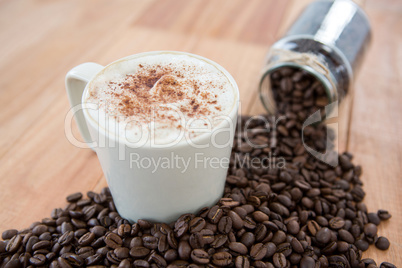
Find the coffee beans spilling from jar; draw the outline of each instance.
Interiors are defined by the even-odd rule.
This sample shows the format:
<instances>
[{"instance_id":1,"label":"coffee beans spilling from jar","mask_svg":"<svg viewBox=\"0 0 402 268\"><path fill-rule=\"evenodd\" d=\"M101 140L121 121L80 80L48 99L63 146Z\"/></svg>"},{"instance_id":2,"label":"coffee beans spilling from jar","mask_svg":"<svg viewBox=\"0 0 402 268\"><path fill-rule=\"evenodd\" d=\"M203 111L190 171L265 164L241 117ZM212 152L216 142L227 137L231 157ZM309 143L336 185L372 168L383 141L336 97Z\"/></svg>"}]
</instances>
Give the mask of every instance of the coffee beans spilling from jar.
<instances>
[{"instance_id":1,"label":"coffee beans spilling from jar","mask_svg":"<svg viewBox=\"0 0 402 268\"><path fill-rule=\"evenodd\" d=\"M328 267L396 267L389 263L376 264L373 259L362 259L362 253L372 244L383 251L389 247L389 240L378 234L377 225L391 217L387 211L369 212L362 201L365 195L360 178L363 168L354 164L350 153L339 154L339 165L335 167L325 164L308 153L302 143L300 122L296 113L289 113L282 119L263 116L251 118L242 116L236 134L224 195L215 206L201 209L197 214L184 214L172 223L153 223L146 220L138 220L134 225L118 215L108 188L103 189L100 193L90 192L84 197L80 192L67 196L68 205L64 209L55 208L49 217L33 223L29 228L21 230L10 229L3 232L0 244L0 263L2 267L82 267L86 266L131 267ZM322 125L306 127L303 132L305 144L317 151L322 151L332 146L326 143L327 129ZM273 131L266 132L267 124L277 124Z\"/></svg>"},{"instance_id":2,"label":"coffee beans spilling from jar","mask_svg":"<svg viewBox=\"0 0 402 268\"><path fill-rule=\"evenodd\" d=\"M309 116L318 110L323 114L325 113L325 106L329 104L329 99L322 83L316 78L307 72L296 68L286 67L282 67L272 73L270 77L273 97L277 107L276 108L279 113L283 113L290 112L295 114L299 120L304 121Z\"/></svg>"}]
</instances>

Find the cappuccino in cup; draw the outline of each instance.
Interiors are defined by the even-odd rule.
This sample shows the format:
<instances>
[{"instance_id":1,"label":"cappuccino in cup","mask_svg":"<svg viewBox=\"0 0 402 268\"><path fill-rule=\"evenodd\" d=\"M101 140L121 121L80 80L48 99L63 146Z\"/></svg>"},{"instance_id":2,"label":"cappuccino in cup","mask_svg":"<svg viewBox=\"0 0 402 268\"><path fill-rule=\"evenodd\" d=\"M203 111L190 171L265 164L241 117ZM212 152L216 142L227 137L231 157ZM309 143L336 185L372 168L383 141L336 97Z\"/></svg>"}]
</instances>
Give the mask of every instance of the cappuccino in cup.
<instances>
[{"instance_id":1,"label":"cappuccino in cup","mask_svg":"<svg viewBox=\"0 0 402 268\"><path fill-rule=\"evenodd\" d=\"M122 59L103 67L93 63L83 64L71 70L66 79L67 90L72 106L76 105L73 96L79 90L77 80L86 82L81 101L84 121L77 115L77 122L85 139L96 152L115 202L116 207L121 216L131 221L142 219L167 222L173 221L183 213L195 213L203 207L213 205L222 197L236 124L239 95L237 85L229 73L216 63L196 55L181 52L159 51L138 54ZM92 76L83 78L92 71Z\"/></svg>"}]
</instances>

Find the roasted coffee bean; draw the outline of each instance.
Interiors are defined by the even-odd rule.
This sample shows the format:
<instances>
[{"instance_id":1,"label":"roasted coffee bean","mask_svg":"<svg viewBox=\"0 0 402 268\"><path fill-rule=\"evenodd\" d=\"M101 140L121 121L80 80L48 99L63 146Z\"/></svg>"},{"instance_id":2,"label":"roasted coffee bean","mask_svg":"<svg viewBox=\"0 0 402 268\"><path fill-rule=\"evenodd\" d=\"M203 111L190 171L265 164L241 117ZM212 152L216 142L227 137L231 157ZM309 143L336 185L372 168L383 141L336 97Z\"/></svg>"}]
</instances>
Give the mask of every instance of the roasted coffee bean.
<instances>
[{"instance_id":1,"label":"roasted coffee bean","mask_svg":"<svg viewBox=\"0 0 402 268\"><path fill-rule=\"evenodd\" d=\"M209 257L208 253L203 250L199 249L194 249L191 253L191 258L195 263L202 264L208 264L209 262Z\"/></svg>"},{"instance_id":2,"label":"roasted coffee bean","mask_svg":"<svg viewBox=\"0 0 402 268\"><path fill-rule=\"evenodd\" d=\"M261 211L254 211L252 215L254 220L257 222L262 222L267 221L269 220L269 216Z\"/></svg>"},{"instance_id":3,"label":"roasted coffee bean","mask_svg":"<svg viewBox=\"0 0 402 268\"><path fill-rule=\"evenodd\" d=\"M305 256L301 259L300 264L300 268L314 268L316 263L313 258L308 256Z\"/></svg>"},{"instance_id":4,"label":"roasted coffee bean","mask_svg":"<svg viewBox=\"0 0 402 268\"><path fill-rule=\"evenodd\" d=\"M218 225L218 230L222 233L226 234L230 232L232 229L232 220L229 216L225 216L221 218Z\"/></svg>"},{"instance_id":5,"label":"roasted coffee bean","mask_svg":"<svg viewBox=\"0 0 402 268\"><path fill-rule=\"evenodd\" d=\"M85 262L83 258L76 254L69 252L70 253L65 253L61 255L61 258L65 259L70 265L74 267L78 267L83 266Z\"/></svg>"},{"instance_id":6,"label":"roasted coffee bean","mask_svg":"<svg viewBox=\"0 0 402 268\"><path fill-rule=\"evenodd\" d=\"M2 234L2 239L4 240L8 240L12 238L18 234L18 230L14 229L8 229L10 230L5 230Z\"/></svg>"},{"instance_id":7,"label":"roasted coffee bean","mask_svg":"<svg viewBox=\"0 0 402 268\"><path fill-rule=\"evenodd\" d=\"M247 232L243 234L240 241L247 247L251 247L254 243L255 242L255 238L254 234L250 232Z\"/></svg>"},{"instance_id":8,"label":"roasted coffee bean","mask_svg":"<svg viewBox=\"0 0 402 268\"><path fill-rule=\"evenodd\" d=\"M155 253L151 255L151 261L153 261L157 266L158 267L167 267L167 263L166 260L160 255Z\"/></svg>"},{"instance_id":9,"label":"roasted coffee bean","mask_svg":"<svg viewBox=\"0 0 402 268\"><path fill-rule=\"evenodd\" d=\"M87 246L91 244L94 240L95 238L95 234L91 232L88 232L82 236L78 241L78 244L81 246Z\"/></svg>"},{"instance_id":10,"label":"roasted coffee bean","mask_svg":"<svg viewBox=\"0 0 402 268\"><path fill-rule=\"evenodd\" d=\"M187 222L183 220L181 221L177 221L175 224L175 232L177 236L177 237L181 237L182 235L186 233L189 227L188 222Z\"/></svg>"},{"instance_id":11,"label":"roasted coffee bean","mask_svg":"<svg viewBox=\"0 0 402 268\"><path fill-rule=\"evenodd\" d=\"M167 241L169 245L171 248L176 249L178 248L178 244L173 232L174 231L169 231L167 235Z\"/></svg>"},{"instance_id":12,"label":"roasted coffee bean","mask_svg":"<svg viewBox=\"0 0 402 268\"><path fill-rule=\"evenodd\" d=\"M273 256L273 263L275 267L280 268L285 268L287 264L287 261L285 255L281 253L275 253Z\"/></svg>"},{"instance_id":13,"label":"roasted coffee bean","mask_svg":"<svg viewBox=\"0 0 402 268\"><path fill-rule=\"evenodd\" d=\"M388 262L382 262L379 267L380 268L395 268L398 267Z\"/></svg>"},{"instance_id":14,"label":"roasted coffee bean","mask_svg":"<svg viewBox=\"0 0 402 268\"><path fill-rule=\"evenodd\" d=\"M167 241L167 236L165 235L161 235L161 236L158 241L158 251L163 253L164 252L168 250L169 249L169 245Z\"/></svg>"},{"instance_id":15,"label":"roasted coffee bean","mask_svg":"<svg viewBox=\"0 0 402 268\"><path fill-rule=\"evenodd\" d=\"M285 232L284 232L280 230L276 232L273 236L271 240L271 242L276 243L274 244L278 245L282 243L286 240L286 236Z\"/></svg>"},{"instance_id":16,"label":"roasted coffee bean","mask_svg":"<svg viewBox=\"0 0 402 268\"><path fill-rule=\"evenodd\" d=\"M203 218L199 217L197 217L193 219L189 222L189 229L191 233L199 232L200 231L205 227L206 223L206 222Z\"/></svg>"},{"instance_id":17,"label":"roasted coffee bean","mask_svg":"<svg viewBox=\"0 0 402 268\"><path fill-rule=\"evenodd\" d=\"M330 220L329 221L329 227L332 229L336 230L340 229L344 227L345 223L344 219L343 219L339 217L335 217Z\"/></svg>"},{"instance_id":18,"label":"roasted coffee bean","mask_svg":"<svg viewBox=\"0 0 402 268\"><path fill-rule=\"evenodd\" d=\"M23 239L21 235L17 234L13 236L8 242L5 249L6 249L7 252L12 253L18 250L22 243L22 241ZM47 243L49 243L48 241Z\"/></svg>"},{"instance_id":19,"label":"roasted coffee bean","mask_svg":"<svg viewBox=\"0 0 402 268\"><path fill-rule=\"evenodd\" d=\"M348 243L353 244L355 240L352 234L346 230L342 229L338 231L338 234L340 239L347 242Z\"/></svg>"},{"instance_id":20,"label":"roasted coffee bean","mask_svg":"<svg viewBox=\"0 0 402 268\"><path fill-rule=\"evenodd\" d=\"M51 246L51 242L49 241L39 241L32 246L32 250L35 251L42 249L49 249Z\"/></svg>"},{"instance_id":21,"label":"roasted coffee bean","mask_svg":"<svg viewBox=\"0 0 402 268\"><path fill-rule=\"evenodd\" d=\"M296 220L294 220L290 221L287 225L287 229L290 234L297 235L295 234L299 233L300 229L300 225L299 224Z\"/></svg>"},{"instance_id":22,"label":"roasted coffee bean","mask_svg":"<svg viewBox=\"0 0 402 268\"><path fill-rule=\"evenodd\" d=\"M250 267L250 263L248 257L246 256L237 256L235 260L235 267L238 268L248 268Z\"/></svg>"},{"instance_id":23,"label":"roasted coffee bean","mask_svg":"<svg viewBox=\"0 0 402 268\"><path fill-rule=\"evenodd\" d=\"M239 242L230 242L228 246L230 250L231 250L237 254L241 255L245 255L249 252L248 251L247 247L243 244Z\"/></svg>"},{"instance_id":24,"label":"roasted coffee bean","mask_svg":"<svg viewBox=\"0 0 402 268\"><path fill-rule=\"evenodd\" d=\"M319 227L318 223L313 220L310 220L309 222L308 220L307 227L311 235L316 236L317 233L320 229L320 225Z\"/></svg>"},{"instance_id":25,"label":"roasted coffee bean","mask_svg":"<svg viewBox=\"0 0 402 268\"><path fill-rule=\"evenodd\" d=\"M130 255L134 258L143 258L147 256L150 252L150 249L140 246L135 246L137 247L132 247L129 252Z\"/></svg>"},{"instance_id":26,"label":"roasted coffee bean","mask_svg":"<svg viewBox=\"0 0 402 268\"><path fill-rule=\"evenodd\" d=\"M279 253L281 253L285 255L285 257L288 257L292 252L292 248L290 244L291 243L283 243L279 245L278 244L276 252Z\"/></svg>"},{"instance_id":27,"label":"roasted coffee bean","mask_svg":"<svg viewBox=\"0 0 402 268\"><path fill-rule=\"evenodd\" d=\"M378 210L377 214L381 220L389 220L387 219L391 218L391 214L388 214L390 213L386 210Z\"/></svg>"},{"instance_id":28,"label":"roasted coffee bean","mask_svg":"<svg viewBox=\"0 0 402 268\"><path fill-rule=\"evenodd\" d=\"M226 252L219 252L214 254L213 253L212 259L212 263L216 265L221 267L228 266L232 263L232 256L230 253Z\"/></svg>"},{"instance_id":29,"label":"roasted coffee bean","mask_svg":"<svg viewBox=\"0 0 402 268\"><path fill-rule=\"evenodd\" d=\"M208 215L208 219L209 219L211 223L216 224L218 223L221 218L223 214L223 213L222 209L218 206L213 206L209 211Z\"/></svg>"},{"instance_id":30,"label":"roasted coffee bean","mask_svg":"<svg viewBox=\"0 0 402 268\"><path fill-rule=\"evenodd\" d=\"M251 247L250 251L250 255L253 260L260 260L265 257L265 256L267 252L267 248L261 243L259 243L252 246Z\"/></svg>"},{"instance_id":31,"label":"roasted coffee bean","mask_svg":"<svg viewBox=\"0 0 402 268\"><path fill-rule=\"evenodd\" d=\"M72 202L70 203L76 202L81 199L83 195L81 194L83 193L78 192L77 193L69 194L71 195L67 196L66 200L68 201L66 202Z\"/></svg>"},{"instance_id":32,"label":"roasted coffee bean","mask_svg":"<svg viewBox=\"0 0 402 268\"><path fill-rule=\"evenodd\" d=\"M187 260L191 259L190 258L191 252L191 248L188 242L184 240L181 240L178 245L178 251L180 259Z\"/></svg>"},{"instance_id":33,"label":"roasted coffee bean","mask_svg":"<svg viewBox=\"0 0 402 268\"><path fill-rule=\"evenodd\" d=\"M39 266L44 265L46 261L46 257L44 255L40 254L35 254L37 255L34 255L29 259L30 263L34 266Z\"/></svg>"},{"instance_id":34,"label":"roasted coffee bean","mask_svg":"<svg viewBox=\"0 0 402 268\"><path fill-rule=\"evenodd\" d=\"M214 236L214 241L209 245L214 248L218 248L224 245L228 240L228 239L227 235L219 234Z\"/></svg>"},{"instance_id":35,"label":"roasted coffee bean","mask_svg":"<svg viewBox=\"0 0 402 268\"><path fill-rule=\"evenodd\" d=\"M232 225L235 229L239 229L243 228L244 223L243 222L242 218L240 217L238 213L237 213L233 210L234 211L229 211L228 215L232 220ZM243 208L239 208L237 209L241 209Z\"/></svg>"},{"instance_id":36,"label":"roasted coffee bean","mask_svg":"<svg viewBox=\"0 0 402 268\"><path fill-rule=\"evenodd\" d=\"M343 241L338 241L336 242L337 246L337 250L341 253L345 253L349 248L350 247L348 243Z\"/></svg>"},{"instance_id":37,"label":"roasted coffee bean","mask_svg":"<svg viewBox=\"0 0 402 268\"><path fill-rule=\"evenodd\" d=\"M255 238L257 242L260 242L264 240L265 237L266 239L267 230L266 226L264 224L260 224L260 226L259 224L255 231Z\"/></svg>"},{"instance_id":38,"label":"roasted coffee bean","mask_svg":"<svg viewBox=\"0 0 402 268\"><path fill-rule=\"evenodd\" d=\"M331 231L326 227L322 227L324 228L319 229L315 236L315 237L318 243L325 244L329 242L331 238Z\"/></svg>"},{"instance_id":39,"label":"roasted coffee bean","mask_svg":"<svg viewBox=\"0 0 402 268\"><path fill-rule=\"evenodd\" d=\"M74 232L72 231L70 231L65 233L59 237L58 242L61 246L64 246L70 243L74 238Z\"/></svg>"},{"instance_id":40,"label":"roasted coffee bean","mask_svg":"<svg viewBox=\"0 0 402 268\"><path fill-rule=\"evenodd\" d=\"M338 248L338 243L339 243L341 242L337 242L333 241L329 243L321 250L322 253L326 255L330 255L334 253Z\"/></svg>"},{"instance_id":41,"label":"roasted coffee bean","mask_svg":"<svg viewBox=\"0 0 402 268\"><path fill-rule=\"evenodd\" d=\"M173 249L170 249L165 252L164 257L165 258L167 262L171 262L177 259L178 258L178 254L177 250Z\"/></svg>"},{"instance_id":42,"label":"roasted coffee bean","mask_svg":"<svg viewBox=\"0 0 402 268\"><path fill-rule=\"evenodd\" d=\"M158 246L158 238L150 235L144 235L142 238L144 247L151 249L156 249Z\"/></svg>"},{"instance_id":43,"label":"roasted coffee bean","mask_svg":"<svg viewBox=\"0 0 402 268\"><path fill-rule=\"evenodd\" d=\"M366 237L373 238L376 236L377 232L377 227L376 225L372 223L369 223L364 226L364 235L365 233Z\"/></svg>"},{"instance_id":44,"label":"roasted coffee bean","mask_svg":"<svg viewBox=\"0 0 402 268\"><path fill-rule=\"evenodd\" d=\"M117 234L113 233L109 233L105 236L104 241L106 244L108 246L114 249L120 247L123 243L122 239Z\"/></svg>"},{"instance_id":45,"label":"roasted coffee bean","mask_svg":"<svg viewBox=\"0 0 402 268\"><path fill-rule=\"evenodd\" d=\"M389 248L390 244L389 240L386 238L381 236L376 240L375 245L376 247L381 250L387 250Z\"/></svg>"}]
</instances>

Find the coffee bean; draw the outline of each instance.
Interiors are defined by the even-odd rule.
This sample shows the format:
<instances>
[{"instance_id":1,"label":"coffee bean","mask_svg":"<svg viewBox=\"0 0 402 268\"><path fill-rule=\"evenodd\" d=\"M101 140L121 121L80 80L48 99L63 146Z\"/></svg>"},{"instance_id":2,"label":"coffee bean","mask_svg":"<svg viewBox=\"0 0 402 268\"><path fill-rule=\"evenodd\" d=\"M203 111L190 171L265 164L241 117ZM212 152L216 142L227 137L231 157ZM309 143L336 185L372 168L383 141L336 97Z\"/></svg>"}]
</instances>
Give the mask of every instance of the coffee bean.
<instances>
[{"instance_id":1,"label":"coffee bean","mask_svg":"<svg viewBox=\"0 0 402 268\"><path fill-rule=\"evenodd\" d=\"M284 232L280 230L276 232L273 236L271 240L271 242L275 243L277 245L284 242L286 240L286 236L285 232Z\"/></svg>"},{"instance_id":2,"label":"coffee bean","mask_svg":"<svg viewBox=\"0 0 402 268\"><path fill-rule=\"evenodd\" d=\"M199 217L197 217L193 219L189 222L189 229L191 233L199 232L201 230L205 227L206 223L206 222L203 218Z\"/></svg>"},{"instance_id":3,"label":"coffee bean","mask_svg":"<svg viewBox=\"0 0 402 268\"><path fill-rule=\"evenodd\" d=\"M221 267L228 266L232 263L232 256L230 253L226 252L219 252L214 254L213 253L212 259L212 263L216 265Z\"/></svg>"},{"instance_id":4,"label":"coffee bean","mask_svg":"<svg viewBox=\"0 0 402 268\"><path fill-rule=\"evenodd\" d=\"M292 248L290 244L291 243L285 242L287 243L283 243L277 246L277 250L276 251L277 253L281 253L285 255L285 257L288 257L292 252Z\"/></svg>"},{"instance_id":5,"label":"coffee bean","mask_svg":"<svg viewBox=\"0 0 402 268\"><path fill-rule=\"evenodd\" d=\"M31 264L35 266L39 266L44 265L46 261L46 257L44 255L40 254L35 254L37 255L32 256L29 260Z\"/></svg>"},{"instance_id":6,"label":"coffee bean","mask_svg":"<svg viewBox=\"0 0 402 268\"><path fill-rule=\"evenodd\" d=\"M300 264L300 268L314 268L316 263L313 258L308 256L305 256L301 259Z\"/></svg>"},{"instance_id":7,"label":"coffee bean","mask_svg":"<svg viewBox=\"0 0 402 268\"><path fill-rule=\"evenodd\" d=\"M281 253L275 253L273 256L273 263L275 267L280 268L285 268L287 264L287 261L285 255Z\"/></svg>"},{"instance_id":8,"label":"coffee bean","mask_svg":"<svg viewBox=\"0 0 402 268\"><path fill-rule=\"evenodd\" d=\"M121 238L116 234L112 233L109 233L105 236L104 241L106 244L108 246L114 249L119 247L121 246L123 242Z\"/></svg>"},{"instance_id":9,"label":"coffee bean","mask_svg":"<svg viewBox=\"0 0 402 268\"><path fill-rule=\"evenodd\" d=\"M137 247L132 247L129 252L130 255L134 258L143 258L147 256L150 252L150 249L140 246L135 246Z\"/></svg>"},{"instance_id":10,"label":"coffee bean","mask_svg":"<svg viewBox=\"0 0 402 268\"><path fill-rule=\"evenodd\" d=\"M298 253L303 253L304 251L304 249L302 245L299 240L295 239L297 238L292 238L292 239L290 243L292 247L293 250Z\"/></svg>"},{"instance_id":11,"label":"coffee bean","mask_svg":"<svg viewBox=\"0 0 402 268\"><path fill-rule=\"evenodd\" d=\"M356 247L361 250L364 251L366 251L369 247L369 243L365 240L360 239L362 240L357 240L355 243Z\"/></svg>"},{"instance_id":12,"label":"coffee bean","mask_svg":"<svg viewBox=\"0 0 402 268\"><path fill-rule=\"evenodd\" d=\"M238 268L248 268L250 267L250 263L248 258L245 256L237 256L235 260L235 267Z\"/></svg>"},{"instance_id":13,"label":"coffee bean","mask_svg":"<svg viewBox=\"0 0 402 268\"><path fill-rule=\"evenodd\" d=\"M253 245L250 250L250 257L255 260L260 260L265 257L266 253L267 253L267 249L262 243L258 243L258 244Z\"/></svg>"},{"instance_id":14,"label":"coffee bean","mask_svg":"<svg viewBox=\"0 0 402 268\"><path fill-rule=\"evenodd\" d=\"M260 226L259 224L255 231L255 238L257 242L261 242L262 241L266 238L267 230L266 226L264 224L260 224Z\"/></svg>"},{"instance_id":15,"label":"coffee bean","mask_svg":"<svg viewBox=\"0 0 402 268\"><path fill-rule=\"evenodd\" d=\"M178 252L180 259L186 260L190 259L191 252L191 248L188 242L184 240L181 240L178 245Z\"/></svg>"},{"instance_id":16,"label":"coffee bean","mask_svg":"<svg viewBox=\"0 0 402 268\"><path fill-rule=\"evenodd\" d=\"M329 242L331 238L331 231L326 227L322 227L324 228L319 229L315 236L317 241L322 244L325 244Z\"/></svg>"},{"instance_id":17,"label":"coffee bean","mask_svg":"<svg viewBox=\"0 0 402 268\"><path fill-rule=\"evenodd\" d=\"M232 221L231 217L227 216L225 216L221 218L218 225L218 230L222 233L226 234L230 232L232 229Z\"/></svg>"},{"instance_id":18,"label":"coffee bean","mask_svg":"<svg viewBox=\"0 0 402 268\"><path fill-rule=\"evenodd\" d=\"M6 249L7 252L12 253L18 250L22 243L23 238L22 237L21 235L17 234L13 236L8 242L5 249Z\"/></svg>"},{"instance_id":19,"label":"coffee bean","mask_svg":"<svg viewBox=\"0 0 402 268\"><path fill-rule=\"evenodd\" d=\"M344 256L338 255L328 256L328 262L331 268L332 267L348 267L350 266L347 260Z\"/></svg>"},{"instance_id":20,"label":"coffee bean","mask_svg":"<svg viewBox=\"0 0 402 268\"><path fill-rule=\"evenodd\" d=\"M208 264L209 262L209 257L208 253L203 250L199 249L194 249L191 253L191 259L195 262L199 264Z\"/></svg>"},{"instance_id":21,"label":"coffee bean","mask_svg":"<svg viewBox=\"0 0 402 268\"><path fill-rule=\"evenodd\" d=\"M5 230L2 234L2 238L3 240L7 240L12 238L18 234L18 230L14 229L8 229L10 230Z\"/></svg>"},{"instance_id":22,"label":"coffee bean","mask_svg":"<svg viewBox=\"0 0 402 268\"><path fill-rule=\"evenodd\" d=\"M177 237L181 237L182 235L186 233L189 227L188 223L186 221L182 220L183 221L177 221L175 224L175 232L177 236Z\"/></svg>"},{"instance_id":23,"label":"coffee bean","mask_svg":"<svg viewBox=\"0 0 402 268\"><path fill-rule=\"evenodd\" d=\"M91 232L88 232L82 236L78 241L78 244L81 246L85 246L89 245L93 242L95 238L95 234Z\"/></svg>"},{"instance_id":24,"label":"coffee bean","mask_svg":"<svg viewBox=\"0 0 402 268\"><path fill-rule=\"evenodd\" d=\"M83 258L76 254L69 252L70 253L65 253L61 255L61 258L65 259L70 265L74 267L78 267L83 266L85 262Z\"/></svg>"},{"instance_id":25,"label":"coffee bean","mask_svg":"<svg viewBox=\"0 0 402 268\"><path fill-rule=\"evenodd\" d=\"M390 244L389 240L386 238L381 236L376 240L375 245L376 247L381 250L387 250L389 248Z\"/></svg>"},{"instance_id":26,"label":"coffee bean","mask_svg":"<svg viewBox=\"0 0 402 268\"><path fill-rule=\"evenodd\" d=\"M267 221L269 220L269 216L266 214L260 211L254 211L252 215L255 221L258 222L262 222Z\"/></svg>"},{"instance_id":27,"label":"coffee bean","mask_svg":"<svg viewBox=\"0 0 402 268\"><path fill-rule=\"evenodd\" d=\"M70 231L65 233L59 237L58 242L61 246L64 246L68 244L72 241L74 237L74 232L72 231Z\"/></svg>"},{"instance_id":28,"label":"coffee bean","mask_svg":"<svg viewBox=\"0 0 402 268\"><path fill-rule=\"evenodd\" d=\"M144 247L151 249L156 249L158 246L158 238L150 235L144 235L142 238Z\"/></svg>"},{"instance_id":29,"label":"coffee bean","mask_svg":"<svg viewBox=\"0 0 402 268\"><path fill-rule=\"evenodd\" d=\"M241 243L243 243L246 247L250 247L254 244L255 240L255 238L254 234L250 232L247 232L243 234L241 238Z\"/></svg>"},{"instance_id":30,"label":"coffee bean","mask_svg":"<svg viewBox=\"0 0 402 268\"><path fill-rule=\"evenodd\" d=\"M382 262L379 267L382 268L395 268L398 267L388 262Z\"/></svg>"},{"instance_id":31,"label":"coffee bean","mask_svg":"<svg viewBox=\"0 0 402 268\"><path fill-rule=\"evenodd\" d=\"M309 221L308 220L307 227L311 235L316 236L317 233L320 229L320 225L319 227L318 223L313 220Z\"/></svg>"},{"instance_id":32,"label":"coffee bean","mask_svg":"<svg viewBox=\"0 0 402 268\"><path fill-rule=\"evenodd\" d=\"M77 193L71 194L66 198L67 202L74 203L72 202L76 202L81 199L83 195L81 194L83 193L78 192Z\"/></svg>"},{"instance_id":33,"label":"coffee bean","mask_svg":"<svg viewBox=\"0 0 402 268\"><path fill-rule=\"evenodd\" d=\"M232 220L232 224L233 228L238 229L244 228L243 227L244 224L242 218L240 217L238 213L237 213L233 210L231 211L229 211L228 215ZM241 209L243 208L239 208L237 209Z\"/></svg>"},{"instance_id":34,"label":"coffee bean","mask_svg":"<svg viewBox=\"0 0 402 268\"><path fill-rule=\"evenodd\" d=\"M218 223L221 218L223 214L223 212L221 208L218 207L220 206L213 206L209 211L208 215L208 219L209 219L211 223L216 224Z\"/></svg>"},{"instance_id":35,"label":"coffee bean","mask_svg":"<svg viewBox=\"0 0 402 268\"><path fill-rule=\"evenodd\" d=\"M224 245L228 240L228 239L227 235L219 234L214 236L214 241L209 245L214 248L218 248Z\"/></svg>"},{"instance_id":36,"label":"coffee bean","mask_svg":"<svg viewBox=\"0 0 402 268\"><path fill-rule=\"evenodd\" d=\"M388 214L390 213L386 210L378 210L377 214L381 220L389 220L387 219L391 218L391 214Z\"/></svg>"},{"instance_id":37,"label":"coffee bean","mask_svg":"<svg viewBox=\"0 0 402 268\"><path fill-rule=\"evenodd\" d=\"M377 227L376 225L372 223L369 223L364 226L364 235L365 233L366 237L373 238L376 236L377 232Z\"/></svg>"},{"instance_id":38,"label":"coffee bean","mask_svg":"<svg viewBox=\"0 0 402 268\"><path fill-rule=\"evenodd\" d=\"M249 252L248 251L247 247L243 244L239 242L230 242L228 246L230 250L231 250L236 253L240 255L245 255Z\"/></svg>"},{"instance_id":39,"label":"coffee bean","mask_svg":"<svg viewBox=\"0 0 402 268\"><path fill-rule=\"evenodd\" d=\"M355 240L352 234L346 230L342 229L338 231L338 234L340 239L347 242L348 243L353 244Z\"/></svg>"}]
</instances>

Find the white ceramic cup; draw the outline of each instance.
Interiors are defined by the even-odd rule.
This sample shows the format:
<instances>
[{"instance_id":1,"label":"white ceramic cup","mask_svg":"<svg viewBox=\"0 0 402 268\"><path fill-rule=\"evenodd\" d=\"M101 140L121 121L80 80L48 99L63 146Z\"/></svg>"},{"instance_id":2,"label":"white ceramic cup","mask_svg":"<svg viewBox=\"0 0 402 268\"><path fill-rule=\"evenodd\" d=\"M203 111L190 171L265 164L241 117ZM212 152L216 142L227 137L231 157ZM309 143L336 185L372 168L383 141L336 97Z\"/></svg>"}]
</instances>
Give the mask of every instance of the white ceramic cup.
<instances>
[{"instance_id":1,"label":"white ceramic cup","mask_svg":"<svg viewBox=\"0 0 402 268\"><path fill-rule=\"evenodd\" d=\"M222 67L216 63L203 57L188 53L168 51L156 51L137 54L116 61L104 67L95 63L84 63L70 70L66 76L66 88L70 103L74 110L74 115L81 134L86 142L97 154L118 211L121 216L133 222L142 219L158 222L172 222L184 213L195 213L203 207L212 206L222 197L236 125L239 102L239 91L236 83L230 74ZM203 133L194 140L198 144L208 144L209 148L197 148L184 138L174 145L166 147L152 146L148 143L141 146L134 146L125 140L118 137L109 129L100 126L98 122L88 114L88 109L93 109L87 101L88 87L95 78L108 72L111 66L119 64L138 64L137 59L150 55L166 54L167 53L188 56L208 64L219 70L230 82L234 95L233 106L226 118L209 132ZM172 160L171 166L158 168L154 165L146 166L153 158L155 162L159 159ZM147 160L141 165L137 165L142 160Z\"/></svg>"}]
</instances>

